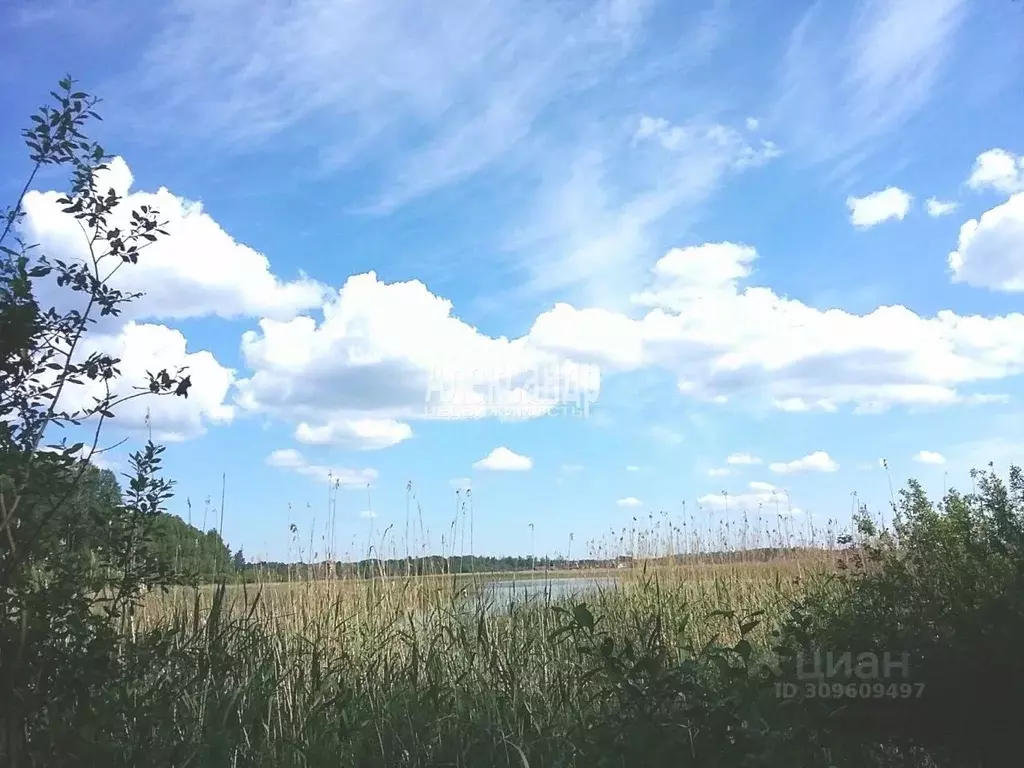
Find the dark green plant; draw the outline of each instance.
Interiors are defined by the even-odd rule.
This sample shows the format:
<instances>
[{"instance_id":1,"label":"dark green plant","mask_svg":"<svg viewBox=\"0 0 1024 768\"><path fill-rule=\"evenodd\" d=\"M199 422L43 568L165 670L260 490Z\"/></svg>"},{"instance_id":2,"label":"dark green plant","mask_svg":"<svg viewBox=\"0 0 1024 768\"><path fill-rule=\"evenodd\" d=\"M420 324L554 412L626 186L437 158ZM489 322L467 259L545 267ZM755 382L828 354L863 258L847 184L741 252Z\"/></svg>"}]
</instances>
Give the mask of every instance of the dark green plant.
<instances>
[{"instance_id":1,"label":"dark green plant","mask_svg":"<svg viewBox=\"0 0 1024 768\"><path fill-rule=\"evenodd\" d=\"M118 315L122 305L137 297L113 288L109 281L118 270L136 263L143 249L163 234L157 212L144 206L124 217L124 226L115 225L122 201L115 191L97 188L97 175L110 157L83 133L98 101L65 78L23 133L32 165L26 184L14 206L3 212L0 236L0 478L0 702L0 761L5 765L53 764L67 759L105 725L89 704L116 671L120 637L131 628L132 608L146 588L166 582L166 570L153 555L148 529L170 492L171 483L158 478L161 448L150 443L131 457L132 473L124 500L113 498L111 484L90 465L104 424L124 401L149 394L187 395L191 380L180 372L159 371L151 375L147 384L126 395L115 395L119 359L99 352L84 354L82 340L97 317ZM82 228L87 259L66 261L54 259L18 237L23 199L39 170L48 165L68 168L70 189L58 203ZM70 388L92 385L99 393L90 405L68 409L65 396ZM46 282L71 309L40 306L35 284ZM60 429L83 435L78 443L45 444Z\"/></svg>"},{"instance_id":2,"label":"dark green plant","mask_svg":"<svg viewBox=\"0 0 1024 768\"><path fill-rule=\"evenodd\" d=\"M837 579L842 589L815 590L793 613L782 634L780 653L789 680L816 667L827 676L826 654L839 658L845 653L878 661L877 681L853 674L823 678L825 684L874 682L883 686L886 693L801 703L838 738L851 742L872 742L888 746L893 756L905 756L905 765L916 765L922 751L940 766L1002 766L1012 753L1024 719L1019 703L1024 695L1024 661L1019 648L1024 635L1024 477L1018 467L1011 468L1007 485L992 471L971 473L977 489L967 494L952 490L936 505L914 480L899 495L892 532L881 532L862 514L859 539L851 542L851 568Z\"/></svg>"}]
</instances>

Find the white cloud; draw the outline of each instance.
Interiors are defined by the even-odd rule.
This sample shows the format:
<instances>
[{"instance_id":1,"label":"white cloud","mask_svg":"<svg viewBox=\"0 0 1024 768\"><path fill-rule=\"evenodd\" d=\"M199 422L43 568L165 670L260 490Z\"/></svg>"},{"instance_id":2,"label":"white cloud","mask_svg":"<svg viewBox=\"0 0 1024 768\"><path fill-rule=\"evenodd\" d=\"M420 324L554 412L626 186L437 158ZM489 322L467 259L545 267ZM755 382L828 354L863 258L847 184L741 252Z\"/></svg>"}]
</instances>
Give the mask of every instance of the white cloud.
<instances>
[{"instance_id":1,"label":"white cloud","mask_svg":"<svg viewBox=\"0 0 1024 768\"><path fill-rule=\"evenodd\" d=\"M640 467L636 465L629 465L625 468L627 472L629 472L633 473L641 471Z\"/></svg>"},{"instance_id":2,"label":"white cloud","mask_svg":"<svg viewBox=\"0 0 1024 768\"><path fill-rule=\"evenodd\" d=\"M878 139L895 132L927 104L950 62L956 36L967 13L968 3L963 0L895 0L891 2L867 2L844 4L842 13L818 3L809 7L791 33L783 65L782 89L774 111L774 122L788 128L787 142L812 161L837 161L849 168L886 143Z\"/></svg>"},{"instance_id":3,"label":"white cloud","mask_svg":"<svg viewBox=\"0 0 1024 768\"><path fill-rule=\"evenodd\" d=\"M259 331L247 331L242 338L242 352L253 373L238 383L239 402L245 409L303 422L302 439L322 441L334 437L374 442L378 446L406 439L412 431L403 422L412 419L530 418L543 416L560 403L595 402L600 388L600 373L596 366L578 363L546 351L526 337L514 340L488 337L454 316L452 302L434 295L419 281L383 284L373 272L349 277L334 299L323 307L322 321L304 315L288 321L261 319Z\"/></svg>"},{"instance_id":4,"label":"white cloud","mask_svg":"<svg viewBox=\"0 0 1024 768\"><path fill-rule=\"evenodd\" d=\"M732 474L732 470L728 468L712 468L707 471L708 476L715 477L721 477L728 476Z\"/></svg>"},{"instance_id":5,"label":"white cloud","mask_svg":"<svg viewBox=\"0 0 1024 768\"><path fill-rule=\"evenodd\" d=\"M684 438L682 434L673 429L659 425L654 425L648 429L648 434L655 440L667 446L671 447L679 445L684 442Z\"/></svg>"},{"instance_id":6,"label":"white cloud","mask_svg":"<svg viewBox=\"0 0 1024 768\"><path fill-rule=\"evenodd\" d=\"M479 470L502 471L526 471L532 469L533 461L528 457L517 454L506 447L500 446L491 451L489 455L473 464L474 468Z\"/></svg>"},{"instance_id":7,"label":"white cloud","mask_svg":"<svg viewBox=\"0 0 1024 768\"><path fill-rule=\"evenodd\" d=\"M967 183L969 187L976 190L987 189L992 189L1009 194L1024 191L1024 156L1018 156L1005 150L997 148L982 153L978 156Z\"/></svg>"},{"instance_id":8,"label":"white cloud","mask_svg":"<svg viewBox=\"0 0 1024 768\"><path fill-rule=\"evenodd\" d=\"M209 425L230 423L235 415L235 408L225 403L234 379L234 371L222 366L209 351L188 351L186 337L180 331L160 325L129 322L114 333L86 333L80 342L77 358L84 359L92 353L106 354L119 359L120 378L114 380L111 392L116 398L131 395L148 384L147 372L156 373L167 368L169 373L185 369L192 383L187 397L146 395L132 399L115 408L115 419L106 423L111 427L138 430L146 429L147 416L155 440L171 442L189 439L203 434ZM80 386L64 388L61 398L62 407L70 410L94 406L94 397L105 397L105 390L100 382L87 380Z\"/></svg>"},{"instance_id":9,"label":"white cloud","mask_svg":"<svg viewBox=\"0 0 1024 768\"><path fill-rule=\"evenodd\" d=\"M348 488L363 488L373 483L378 477L377 471L371 468L357 469L342 468L310 463L300 452L294 449L279 449L274 451L267 457L266 462L269 466L291 470L303 475Z\"/></svg>"},{"instance_id":10,"label":"white cloud","mask_svg":"<svg viewBox=\"0 0 1024 768\"><path fill-rule=\"evenodd\" d=\"M762 463L761 459L748 453L734 453L728 456L725 462L732 465L758 465Z\"/></svg>"},{"instance_id":11,"label":"white cloud","mask_svg":"<svg viewBox=\"0 0 1024 768\"><path fill-rule=\"evenodd\" d=\"M623 507L629 508L633 508L641 506L642 502L638 499L634 497L630 496L619 499L616 503L618 506Z\"/></svg>"},{"instance_id":12,"label":"white cloud","mask_svg":"<svg viewBox=\"0 0 1024 768\"><path fill-rule=\"evenodd\" d=\"M761 165L779 156L781 152L774 142L763 140L756 146L748 144L738 131L725 125L715 124L709 126L687 125L673 125L663 118L654 118L644 114L641 118L633 139L638 141L654 140L666 150L675 152L701 145L720 148L723 152L722 157L726 164L738 168ZM758 126L751 127L748 119L747 128L753 131Z\"/></svg>"},{"instance_id":13,"label":"white cloud","mask_svg":"<svg viewBox=\"0 0 1024 768\"><path fill-rule=\"evenodd\" d=\"M393 161L385 170L386 186L378 202L383 207L393 206L469 175L496 162L522 143L543 111L558 100L602 82L602 77L629 53L645 19L648 0L606 0L556 7L545 4L528 10L513 0L495 0L467 9L444 3L426 10L410 0L304 0L267 0L256 5L237 0L173 0L147 51L142 67L125 87L143 122L153 123L158 112L168 133L196 135L226 151L255 148L284 132L302 127L318 132L325 161L342 163L381 147Z\"/></svg>"},{"instance_id":14,"label":"white cloud","mask_svg":"<svg viewBox=\"0 0 1024 768\"><path fill-rule=\"evenodd\" d=\"M630 288L643 282L643 268L656 254L651 230L670 213L674 229L698 215L698 209L728 177L766 163L781 153L771 141L752 143L739 130L723 125L696 121L675 125L665 119L643 116L628 147L618 142L566 150L547 174L529 221L514 233L509 249L523 262L516 266L527 271L526 293L547 295L589 306L622 309Z\"/></svg>"},{"instance_id":15,"label":"white cloud","mask_svg":"<svg viewBox=\"0 0 1024 768\"><path fill-rule=\"evenodd\" d=\"M681 395L709 403L742 396L745 402L790 410L834 411L851 404L858 413L876 413L895 406L932 407L968 402L972 393L964 388L1024 373L1024 315L962 316L945 309L930 317L919 315L904 306L882 306L864 315L833 309L823 311L760 286L740 286L741 277L750 275L753 254L743 246L690 249L688 259L733 260L701 270L682 268L686 260L673 251L652 271L650 288L634 297L650 309L637 318L603 309L580 310L562 303L538 317L528 337L549 351L569 357L584 357L610 371L660 367L675 375Z\"/></svg>"},{"instance_id":16,"label":"white cloud","mask_svg":"<svg viewBox=\"0 0 1024 768\"><path fill-rule=\"evenodd\" d=\"M341 419L329 421L323 425L314 427L304 422L299 424L295 432L295 438L300 442L319 445L334 445L339 447L360 450L371 450L391 447L412 437L412 430L409 425L390 419Z\"/></svg>"},{"instance_id":17,"label":"white cloud","mask_svg":"<svg viewBox=\"0 0 1024 768\"><path fill-rule=\"evenodd\" d=\"M450 482L451 487L460 491L470 490L472 487L472 481L469 477L453 478Z\"/></svg>"},{"instance_id":18,"label":"white cloud","mask_svg":"<svg viewBox=\"0 0 1024 768\"><path fill-rule=\"evenodd\" d=\"M1003 404L1010 401L1009 395L1000 393L974 393L964 398L964 404L971 405Z\"/></svg>"},{"instance_id":19,"label":"white cloud","mask_svg":"<svg viewBox=\"0 0 1024 768\"><path fill-rule=\"evenodd\" d=\"M806 471L827 472L833 472L839 469L839 465L825 451L816 451L802 458L786 462L774 462L768 466L773 472L784 474Z\"/></svg>"},{"instance_id":20,"label":"white cloud","mask_svg":"<svg viewBox=\"0 0 1024 768\"><path fill-rule=\"evenodd\" d=\"M379 515L375 511L369 510L362 510L359 514L361 518L368 519L374 519Z\"/></svg>"},{"instance_id":21,"label":"white cloud","mask_svg":"<svg viewBox=\"0 0 1024 768\"><path fill-rule=\"evenodd\" d=\"M873 227L878 224L891 219L903 220L908 212L913 197L897 187L891 186L885 189L869 194L863 197L848 197L846 202L851 214L851 221L854 226L861 229Z\"/></svg>"},{"instance_id":22,"label":"white cloud","mask_svg":"<svg viewBox=\"0 0 1024 768\"><path fill-rule=\"evenodd\" d=\"M758 254L751 246L722 242L672 249L656 262L652 270L656 283L656 289L641 292L633 297L634 303L651 306L679 305L692 298L696 299L746 278L750 275L752 263Z\"/></svg>"},{"instance_id":23,"label":"white cloud","mask_svg":"<svg viewBox=\"0 0 1024 768\"><path fill-rule=\"evenodd\" d=\"M751 481L745 490L738 493L710 493L698 498L698 504L716 509L745 510L763 509L772 513L797 515L802 514L803 510L791 506L788 492L769 483L761 481Z\"/></svg>"},{"instance_id":24,"label":"white cloud","mask_svg":"<svg viewBox=\"0 0 1024 768\"><path fill-rule=\"evenodd\" d=\"M932 217L941 217L955 212L960 205L954 201L946 201L940 200L934 197L931 197L926 200L926 207L928 215Z\"/></svg>"},{"instance_id":25,"label":"white cloud","mask_svg":"<svg viewBox=\"0 0 1024 768\"><path fill-rule=\"evenodd\" d=\"M292 281L281 281L271 270L267 257L231 238L198 202L188 201L161 187L157 192L130 191L134 176L123 159L117 156L109 162L109 169L96 175L99 189L112 188L123 198L111 218L110 225L128 231L131 212L146 204L156 209L167 235L141 250L137 264L118 266L107 284L125 292L142 292L144 296L123 307L122 319L182 319L216 315L227 319L257 315L287 320L299 311L321 305L327 288L303 275ZM64 193L30 191L24 198L25 217L21 226L27 241L39 243L41 252L66 261L88 259L87 241L77 219L63 212L57 201ZM108 273L120 260L101 262L102 274Z\"/></svg>"},{"instance_id":26,"label":"white cloud","mask_svg":"<svg viewBox=\"0 0 1024 768\"><path fill-rule=\"evenodd\" d=\"M1013 195L1006 202L983 213L980 218L967 221L960 229L958 249L949 254L948 261L953 280L974 286L1009 292L1024 292L1024 191Z\"/></svg>"},{"instance_id":27,"label":"white cloud","mask_svg":"<svg viewBox=\"0 0 1024 768\"><path fill-rule=\"evenodd\" d=\"M922 450L913 457L915 461L920 463L937 465L945 463L946 459L942 454L932 451Z\"/></svg>"},{"instance_id":28,"label":"white cloud","mask_svg":"<svg viewBox=\"0 0 1024 768\"><path fill-rule=\"evenodd\" d=\"M746 117L745 124L746 128L750 131L757 131L761 122L757 118L751 117Z\"/></svg>"}]
</instances>

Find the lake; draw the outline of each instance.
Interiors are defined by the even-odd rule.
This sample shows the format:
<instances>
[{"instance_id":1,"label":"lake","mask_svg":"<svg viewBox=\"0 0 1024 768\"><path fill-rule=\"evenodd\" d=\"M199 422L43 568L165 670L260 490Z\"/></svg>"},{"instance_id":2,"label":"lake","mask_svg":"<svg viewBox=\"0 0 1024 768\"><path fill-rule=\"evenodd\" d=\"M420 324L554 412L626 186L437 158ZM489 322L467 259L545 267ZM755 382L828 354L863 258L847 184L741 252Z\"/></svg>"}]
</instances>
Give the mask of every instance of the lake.
<instances>
[{"instance_id":1,"label":"lake","mask_svg":"<svg viewBox=\"0 0 1024 768\"><path fill-rule=\"evenodd\" d=\"M560 578L540 579L500 580L488 582L481 587L479 595L486 601L493 602L494 607L504 606L514 601L525 601L537 599L556 601L572 597L578 597L600 590L615 589L619 583L616 577L562 577Z\"/></svg>"}]
</instances>

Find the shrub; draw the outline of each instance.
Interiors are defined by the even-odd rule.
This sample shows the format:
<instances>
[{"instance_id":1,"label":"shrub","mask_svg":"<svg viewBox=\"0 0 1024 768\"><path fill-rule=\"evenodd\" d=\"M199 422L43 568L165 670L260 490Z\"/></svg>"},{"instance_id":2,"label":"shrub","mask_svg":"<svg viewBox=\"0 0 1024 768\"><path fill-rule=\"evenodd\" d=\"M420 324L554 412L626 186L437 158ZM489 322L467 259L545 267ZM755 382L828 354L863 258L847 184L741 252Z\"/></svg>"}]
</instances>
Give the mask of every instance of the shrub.
<instances>
[{"instance_id":1,"label":"shrub","mask_svg":"<svg viewBox=\"0 0 1024 768\"><path fill-rule=\"evenodd\" d=\"M1002 764L1011 755L1024 718L1019 703L1024 695L1024 660L1020 645L1024 635L1024 477L1018 467L1012 467L1007 485L993 471L972 473L977 489L967 494L952 490L936 505L914 480L899 495L892 532L878 532L864 514L859 521L860 539L851 551L851 569L837 579L841 589L817 589L794 611L782 633L781 652L790 680L810 658L822 659L826 653L870 654L884 675L886 656L897 665L879 684L914 686L909 697L872 696L803 703L840 739L881 743L913 763L922 750L943 766L984 766Z\"/></svg>"}]
</instances>

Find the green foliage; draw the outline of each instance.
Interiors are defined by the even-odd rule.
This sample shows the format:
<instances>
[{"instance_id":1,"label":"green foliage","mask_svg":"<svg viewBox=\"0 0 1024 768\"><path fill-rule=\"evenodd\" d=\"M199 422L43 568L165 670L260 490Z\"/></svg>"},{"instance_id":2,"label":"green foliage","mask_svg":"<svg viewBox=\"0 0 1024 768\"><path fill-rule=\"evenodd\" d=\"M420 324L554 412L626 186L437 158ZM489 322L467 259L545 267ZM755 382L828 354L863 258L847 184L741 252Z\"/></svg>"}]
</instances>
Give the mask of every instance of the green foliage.
<instances>
[{"instance_id":1,"label":"green foliage","mask_svg":"<svg viewBox=\"0 0 1024 768\"><path fill-rule=\"evenodd\" d=\"M212 529L205 533L175 516L164 513L155 517L151 522L149 534L156 555L160 561L167 564L179 583L212 583L221 578L229 577L235 572L235 559L217 531Z\"/></svg>"},{"instance_id":2,"label":"green foliage","mask_svg":"<svg viewBox=\"0 0 1024 768\"><path fill-rule=\"evenodd\" d=\"M968 495L952 489L938 505L930 501L916 480L900 493L892 532L880 532L861 517L861 539L852 551L851 569L829 588L815 591L793 614L784 632L783 653L792 673L800 662L827 653L867 654L894 662L885 684L912 683L916 695L889 701L858 698L841 702L818 702L816 715L850 739L884 743L911 755L924 749L941 766L999 765L1011 753L1024 719L1019 704L1024 696L1024 661L1019 644L1024 635L1024 477L1018 467L1012 467L1007 486L993 471L972 473L977 489Z\"/></svg>"},{"instance_id":3,"label":"green foliage","mask_svg":"<svg viewBox=\"0 0 1024 768\"><path fill-rule=\"evenodd\" d=\"M112 223L121 201L113 190L98 190L95 176L109 156L82 133L97 103L66 78L23 133L33 167L16 205L4 212L0 243L0 387L0 702L0 757L5 765L50 763L74 752L102 724L86 705L116 673L122 636L132 627L132 611L146 588L167 582L167 570L153 555L146 528L170 493L171 483L158 478L161 448L151 443L131 457L133 473L125 499L115 499L116 484L90 464L103 424L122 401L147 394L188 394L187 378L161 370L139 391L117 397L112 386L120 375L117 359L99 352L83 355L81 341L98 315L118 315L121 306L135 297L112 288L107 281L117 269L137 262L142 249L162 234L156 212L146 207L131 212L124 230ZM70 191L58 202L80 224L90 258L71 262L53 260L16 236L23 198L39 168L65 165L70 171ZM36 299L33 283L46 280L61 291L71 309L43 308ZM89 406L67 409L63 396L68 388L90 385L98 393ZM44 438L63 428L84 436L81 442L44 445Z\"/></svg>"}]
</instances>

